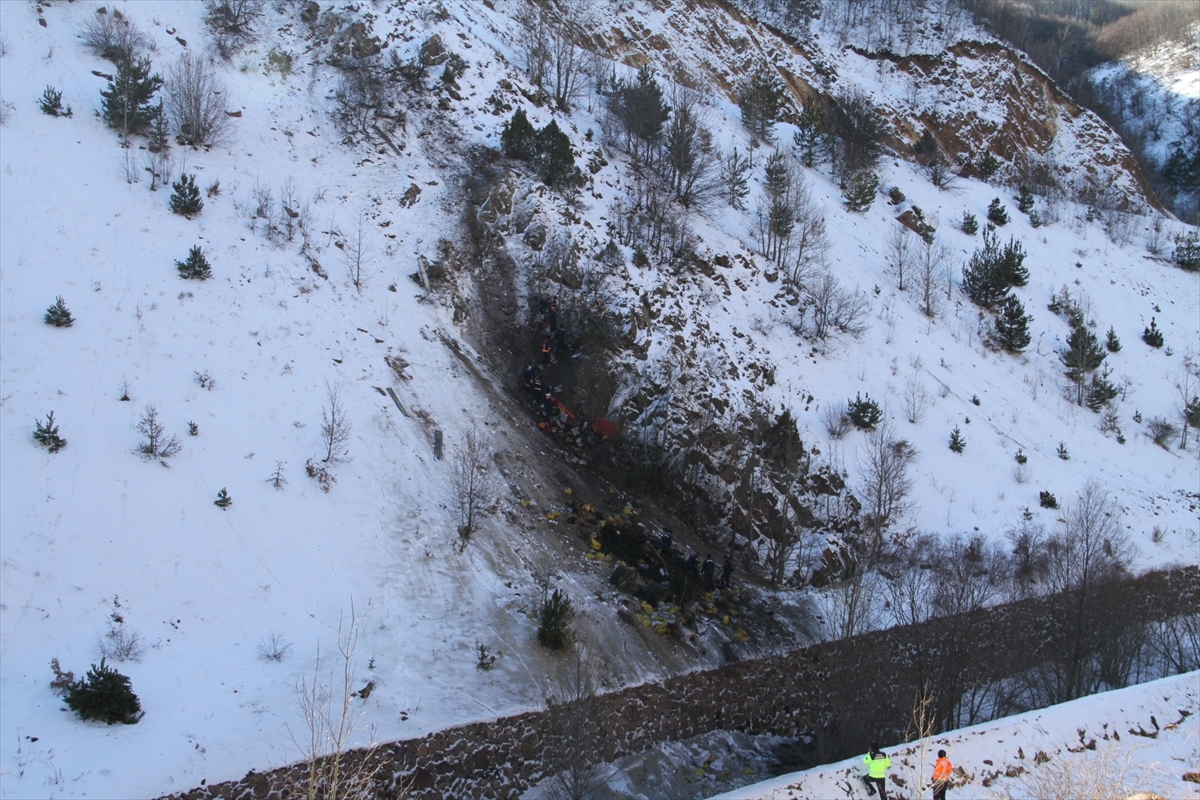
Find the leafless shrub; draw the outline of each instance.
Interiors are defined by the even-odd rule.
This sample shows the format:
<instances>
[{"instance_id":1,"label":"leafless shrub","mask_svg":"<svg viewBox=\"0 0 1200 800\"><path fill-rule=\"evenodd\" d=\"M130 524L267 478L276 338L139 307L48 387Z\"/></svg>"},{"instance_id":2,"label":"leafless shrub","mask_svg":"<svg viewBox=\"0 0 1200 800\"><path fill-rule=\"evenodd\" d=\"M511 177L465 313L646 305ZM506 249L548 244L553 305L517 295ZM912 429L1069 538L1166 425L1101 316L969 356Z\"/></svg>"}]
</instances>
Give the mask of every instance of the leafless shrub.
<instances>
[{"instance_id":1,"label":"leafless shrub","mask_svg":"<svg viewBox=\"0 0 1200 800\"><path fill-rule=\"evenodd\" d=\"M266 661L280 662L286 658L292 649L292 644L284 639L280 632L273 630L260 641L257 648L259 658Z\"/></svg>"},{"instance_id":2,"label":"leafless shrub","mask_svg":"<svg viewBox=\"0 0 1200 800\"><path fill-rule=\"evenodd\" d=\"M200 57L185 52L170 69L166 77L167 100L166 110L184 142L194 147L210 147L223 141L228 135L230 119L225 112L225 102L222 98L227 94L227 90L210 65Z\"/></svg>"},{"instance_id":3,"label":"leafless shrub","mask_svg":"<svg viewBox=\"0 0 1200 800\"><path fill-rule=\"evenodd\" d=\"M227 59L257 38L256 26L263 13L266 0L206 0L206 12L204 20L214 37L214 44L221 57Z\"/></svg>"},{"instance_id":4,"label":"leafless shrub","mask_svg":"<svg viewBox=\"0 0 1200 800\"><path fill-rule=\"evenodd\" d=\"M84 46L96 56L114 62L126 59L135 60L149 49L150 42L146 35L133 23L114 8L110 13L97 13L90 15L80 32Z\"/></svg>"},{"instance_id":5,"label":"leafless shrub","mask_svg":"<svg viewBox=\"0 0 1200 800\"><path fill-rule=\"evenodd\" d=\"M904 225L898 223L892 227L885 241L886 272L897 279L898 290L902 291L906 290L905 280L908 275L913 259L913 250L915 245L914 234Z\"/></svg>"},{"instance_id":6,"label":"leafless shrub","mask_svg":"<svg viewBox=\"0 0 1200 800\"><path fill-rule=\"evenodd\" d=\"M915 375L911 375L906 379L902 395L907 422L914 424L920 422L924 417L927 411L929 400L929 396L922 381Z\"/></svg>"},{"instance_id":7,"label":"leafless shrub","mask_svg":"<svg viewBox=\"0 0 1200 800\"><path fill-rule=\"evenodd\" d=\"M548 691L545 699L549 730L546 752L551 754L550 770L553 796L574 799L597 797L601 795L611 769L598 757L604 750L609 735L601 715L599 705L599 660L583 645L573 649L569 659L561 664L556 681Z\"/></svg>"},{"instance_id":8,"label":"leafless shrub","mask_svg":"<svg viewBox=\"0 0 1200 800\"><path fill-rule=\"evenodd\" d=\"M1006 782L988 793L989 800L1014 800L1018 798L1037 798L1041 800L1080 800L1084 798L1146 798L1175 796L1177 779L1157 763L1149 766L1139 763L1137 752L1141 747L1130 747L1114 741L1105 741L1095 754L1073 755L1062 751L1040 763L1031 762L1028 769L1011 783ZM1081 758L1087 763L1078 763Z\"/></svg>"},{"instance_id":9,"label":"leafless shrub","mask_svg":"<svg viewBox=\"0 0 1200 800\"><path fill-rule=\"evenodd\" d=\"M1156 444L1164 449L1169 449L1169 441L1177 434L1178 430L1174 423L1161 416L1155 416L1147 420L1147 427L1149 436Z\"/></svg>"},{"instance_id":10,"label":"leafless shrub","mask_svg":"<svg viewBox=\"0 0 1200 800\"><path fill-rule=\"evenodd\" d=\"M835 402L824 406L820 413L822 423L831 439L836 440L842 439L850 429L851 423L847 413L846 404L842 402Z\"/></svg>"},{"instance_id":11,"label":"leafless shrub","mask_svg":"<svg viewBox=\"0 0 1200 800\"><path fill-rule=\"evenodd\" d=\"M327 468L322 464L314 463L311 458L306 461L306 473L316 481L324 492L328 493L336 482L335 476L329 472Z\"/></svg>"},{"instance_id":12,"label":"leafless shrub","mask_svg":"<svg viewBox=\"0 0 1200 800\"><path fill-rule=\"evenodd\" d=\"M1023 485L1027 483L1029 478L1029 469L1027 464L1016 464L1012 469L1012 475L1014 482L1019 485Z\"/></svg>"},{"instance_id":13,"label":"leafless shrub","mask_svg":"<svg viewBox=\"0 0 1200 800\"><path fill-rule=\"evenodd\" d=\"M194 371L194 379L199 386L207 390L211 390L215 388L216 382L207 369L200 371Z\"/></svg>"},{"instance_id":14,"label":"leafless shrub","mask_svg":"<svg viewBox=\"0 0 1200 800\"><path fill-rule=\"evenodd\" d=\"M907 500L913 485L910 467L916 456L916 451L907 441L895 438L891 422L885 417L870 435L866 447L859 453L859 471L861 476L864 517L867 526L874 536L876 549L882 547L883 532L899 516L906 512Z\"/></svg>"},{"instance_id":15,"label":"leafless shrub","mask_svg":"<svg viewBox=\"0 0 1200 800\"><path fill-rule=\"evenodd\" d=\"M852 334L862 333L866 326L867 302L861 292L843 288L831 271L823 271L805 288L804 296L808 309L809 331L816 339L825 339L833 331Z\"/></svg>"},{"instance_id":16,"label":"leafless shrub","mask_svg":"<svg viewBox=\"0 0 1200 800\"><path fill-rule=\"evenodd\" d=\"M128 629L123 623L114 623L104 635L97 638L97 652L103 658L118 661L130 661L139 662L145 656L146 646L139 631Z\"/></svg>"}]
</instances>

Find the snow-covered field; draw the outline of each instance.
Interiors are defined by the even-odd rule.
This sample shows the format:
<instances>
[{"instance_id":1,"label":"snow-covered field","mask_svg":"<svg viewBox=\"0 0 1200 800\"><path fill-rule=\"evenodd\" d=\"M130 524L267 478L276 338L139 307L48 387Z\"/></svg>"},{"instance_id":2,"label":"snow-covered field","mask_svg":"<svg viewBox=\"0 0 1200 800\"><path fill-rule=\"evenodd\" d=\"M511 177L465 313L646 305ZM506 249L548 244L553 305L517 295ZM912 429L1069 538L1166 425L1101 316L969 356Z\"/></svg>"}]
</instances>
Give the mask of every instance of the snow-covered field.
<instances>
[{"instance_id":1,"label":"snow-covered field","mask_svg":"<svg viewBox=\"0 0 1200 800\"><path fill-rule=\"evenodd\" d=\"M485 101L517 59L503 14L517 4L447 0L445 19L428 2L388 8L405 59L434 31L468 59L461 104L445 115L412 110L402 157L382 145L345 148L326 114L336 72L306 55L304 36L271 10L264 39L219 68L232 118L228 143L203 152L173 147L176 172L195 173L200 187L219 186L192 221L169 213L169 189L150 192L141 149L122 150L96 113L110 64L84 51L77 33L101 3L0 3L0 96L7 114L0 139L0 797L146 797L298 759L295 685L312 672L319 648L326 669L340 625L359 630L355 682L375 681L356 740L400 738L538 706L553 660L534 644L535 574L552 574L569 590L623 682L646 680L684 659L653 656L615 618L604 573L542 518L547 507L519 501L564 493L519 467L543 456L531 426L477 382L443 340L461 341L449 303L429 302L410 277L418 255L434 258L439 237L455 237L462 166L437 137L449 125L469 144L497 145L502 118L485 112ZM1037 508L1041 488L1067 502L1090 478L1113 492L1143 568L1197 562L1197 450L1160 449L1132 418L1176 415L1175 384L1200 345L1198 279L1144 254L1145 218L1123 246L1064 207L1060 221L1035 231L1005 195L1014 221L1001 232L1024 239L1032 281L1019 292L1033 318L1034 345L1020 358L991 353L979 344L977 312L959 293L932 322L886 277L881 253L895 213L881 196L866 215L849 215L829 174L810 170L805 179L830 220L832 269L869 302L870 326L862 336L834 340L821 355L793 334L761 268L731 267L723 290L693 275L662 301L693 321L705 310L714 360L767 359L778 367L762 402L796 410L803 435L853 475L859 438L827 442L819 409L863 391L880 400L919 454L911 524L936 533L980 532L998 537L1028 509L1050 527L1058 514ZM1098 416L1064 401L1057 354L1069 330L1045 305L1063 285L1088 294L1100 334L1113 325L1125 347L1109 358L1128 391L1119 404L1126 444L1098 432ZM140 657L115 664L131 681L147 714L137 725L108 727L79 721L49 688L51 657L80 676L117 637L140 642ZM505 487L470 548L458 555L449 460L434 460L431 435L440 428L450 454L473 425L501 455ZM904 162L886 160L883 177L926 211L959 262L979 243L950 225L967 208L979 216L1001 189L969 180L941 193ZM201 4L142 0L124 10L153 40L155 69L208 46ZM327 277L318 275L293 242L271 242L249 212L268 190L277 216L288 189L310 217L310 251ZM307 459L322 460L322 411L336 391L352 425L347 458L331 467L338 483L326 494L304 473ZM717 208L693 221L707 254L744 251L751 241L751 216ZM625 186L624 158L612 151L580 207L579 237L604 229L609 202ZM183 449L164 464L137 456L139 421L151 404ZM833 46L841 81L899 93L908 84ZM710 107L714 139L723 146L744 142L735 105L723 98ZM369 253L361 292L352 285L344 247L362 220ZM181 281L173 264L200 245L214 267L210 282ZM32 442L33 424L52 412L68 445L53 455ZM927 393L928 413L918 425L903 422L901 395L911 379ZM632 268L620 278L627 308L665 276ZM564 122L577 149L594 152L580 132L600 125L585 105ZM36 101L47 84L61 90L73 118L42 115ZM41 322L58 295L77 321L63 330ZM666 29L664 14L639 4L628 12L648 29ZM1154 316L1170 351L1143 346L1139 335ZM265 70L273 47L294 56L290 76ZM493 671L475 669L480 642L501 655ZM672 337L652 331L650 372ZM270 639L290 646L281 662L260 657ZM962 456L945 446L955 425L968 440ZM1029 478L1015 479L1013 453L1029 455ZM751 384L709 375L738 398ZM384 360L391 354L409 363L402 381ZM415 206L400 203L410 183L422 188ZM212 504L223 487L234 501L225 511ZM379 388L395 387L406 415ZM280 463L287 485L270 483Z\"/></svg>"}]
</instances>

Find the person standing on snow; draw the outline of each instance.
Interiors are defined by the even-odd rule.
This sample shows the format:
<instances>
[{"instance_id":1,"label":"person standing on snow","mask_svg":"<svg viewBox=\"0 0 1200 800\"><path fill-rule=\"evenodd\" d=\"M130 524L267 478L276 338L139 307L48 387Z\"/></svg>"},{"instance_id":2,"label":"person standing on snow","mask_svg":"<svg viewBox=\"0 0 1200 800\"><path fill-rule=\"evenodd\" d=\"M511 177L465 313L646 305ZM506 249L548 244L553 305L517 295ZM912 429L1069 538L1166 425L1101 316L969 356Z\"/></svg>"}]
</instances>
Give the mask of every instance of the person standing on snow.
<instances>
[{"instance_id":1,"label":"person standing on snow","mask_svg":"<svg viewBox=\"0 0 1200 800\"><path fill-rule=\"evenodd\" d=\"M869 751L864 757L863 761L867 768L866 784L873 794L877 792L880 800L887 800L886 787L886 775L891 763L890 757L879 748L877 744L872 743Z\"/></svg>"},{"instance_id":2,"label":"person standing on snow","mask_svg":"<svg viewBox=\"0 0 1200 800\"><path fill-rule=\"evenodd\" d=\"M946 756L946 750L938 750L938 758L934 767L931 784L933 791L933 796L934 800L945 800L953 768L951 762Z\"/></svg>"}]
</instances>

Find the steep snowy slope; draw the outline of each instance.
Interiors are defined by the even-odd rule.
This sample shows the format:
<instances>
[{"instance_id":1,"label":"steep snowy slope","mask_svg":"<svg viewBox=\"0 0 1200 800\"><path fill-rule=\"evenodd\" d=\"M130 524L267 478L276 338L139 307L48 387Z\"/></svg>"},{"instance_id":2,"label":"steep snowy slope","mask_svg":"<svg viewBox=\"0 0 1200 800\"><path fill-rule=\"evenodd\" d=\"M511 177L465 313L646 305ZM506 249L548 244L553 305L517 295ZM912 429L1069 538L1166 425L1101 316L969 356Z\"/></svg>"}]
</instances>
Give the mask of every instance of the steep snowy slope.
<instances>
[{"instance_id":1,"label":"steep snowy slope","mask_svg":"<svg viewBox=\"0 0 1200 800\"><path fill-rule=\"evenodd\" d=\"M616 684L716 661L618 622L605 566L546 514L586 486L505 387L522 361L493 347L480 316L507 280L526 323L530 295L564 291L514 226L503 244L516 267L500 276L472 257L432 296L411 279L419 255L437 262L442 238L466 252L467 180L518 105L539 126L557 118L589 180L572 202L531 182L521 165L503 165L529 215L591 255L607 245L613 208L636 182L626 156L603 141L598 97L566 115L539 104L520 71L519 2L373 3L346 10L407 63L435 33L468 64L452 99L430 69L425 90L404 95L406 124L347 143L329 117L339 77L328 48L285 7L269 4L261 40L218 67L231 126L228 141L207 151L173 147L174 173L195 173L206 207L194 220L170 214L167 189L150 191L142 140L126 151L96 114L111 64L85 51L77 35L101 3L0 3L0 97L6 108L0 148L0 796L145 797L298 759L295 689L320 656L327 670L339 627L358 630L355 684L374 683L355 742L398 738L538 705L554 660L533 643L542 585L566 587ZM690 215L694 264L636 263L625 246L606 286L625 343L612 354L618 380L604 413L632 430L662 423L680 439L718 431L729 445L706 453L715 497L739 476L739 424L755 410L792 411L807 447L854 485L862 433L829 441L820 412L861 392L878 399L919 455L907 528L998 537L1028 509L1050 527L1058 513L1037 508L1040 489L1066 500L1092 478L1116 496L1143 568L1196 561L1197 451L1157 447L1133 419L1176 416L1175 388L1200 339L1196 278L1142 252L1152 218L1123 215L1089 221L1086 209L1064 200L1042 211L1051 224L1034 230L1004 189L967 178L943 192L900 158L882 162L883 185L901 187L961 264L979 242L949 224L1003 196L1028 251L1031 282L1018 292L1033 317L1034 345L1019 359L983 347L978 313L956 288L932 320L884 272L884 243L898 212L881 195L866 214L849 214L827 166L802 174L829 228L828 267L864 307L861 334L803 337L777 271L755 252L755 209L765 151L760 147L747 213L715 205ZM1139 202L1118 141L1034 77L1029 66L987 44L959 44L955 59L891 58L844 48L831 27L800 44L717 3L604 3L593 35L608 71L643 64L717 88L704 107L717 146L748 147L730 89L760 57L780 66L798 98L811 86L867 90L894 124L890 141L902 153L918 136L917 121L937 108L978 146L1045 148L1071 176L1089 172ZM1113 325L1126 347L1109 358L1126 389L1117 407L1126 442L1099 433L1100 417L1065 400L1058 351L1069 330L1045 305L1063 287L1087 294L1100 334ZM121 662L147 714L138 725L109 727L78 721L49 687L51 657L79 675L122 640L141 656ZM474 426L494 452L498 487L472 545L458 554L452 456ZM200 4L144 0L123 10L151 39L156 70L209 47ZM351 425L347 457L330 468L337 481L326 494L304 469L325 456L321 429L334 392ZM164 463L135 454L148 405L183 447ZM174 265L198 244L213 264L212 281L181 281ZM51 454L31 440L35 422L52 411L68 446ZM42 115L36 100L47 85L60 89L74 117ZM61 330L41 321L59 295L77 320ZM1037 96L1037 126L1008 125L1011 109ZM923 421L904 421L906 383L926 398ZM727 520L715 515L687 534L725 540ZM1169 346L1155 351L1139 340L1153 317ZM501 654L494 671L476 670L479 643ZM281 662L261 658L273 640L290 646ZM963 455L946 448L956 425L968 439ZM355 242L364 243L360 287L352 279ZM1129 235L1118 245L1102 229L1115 219ZM1029 454L1028 473L1013 473L1016 449ZM302 220L288 240L285 204ZM443 433L447 459L434 458L435 430ZM783 122L776 138L786 146L794 128ZM997 97L984 90L999 82L1015 88ZM223 487L234 504L213 506ZM963 82L930 75L969 72Z\"/></svg>"}]
</instances>

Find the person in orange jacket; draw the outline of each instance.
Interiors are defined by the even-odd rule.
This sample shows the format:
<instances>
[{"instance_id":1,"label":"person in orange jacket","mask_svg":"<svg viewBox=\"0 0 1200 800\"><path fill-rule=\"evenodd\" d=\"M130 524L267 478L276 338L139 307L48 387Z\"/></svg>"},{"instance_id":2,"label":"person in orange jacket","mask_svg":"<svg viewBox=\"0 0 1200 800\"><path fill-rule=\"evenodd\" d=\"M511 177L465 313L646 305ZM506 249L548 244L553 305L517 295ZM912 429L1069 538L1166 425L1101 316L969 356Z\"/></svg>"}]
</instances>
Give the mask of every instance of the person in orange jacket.
<instances>
[{"instance_id":1,"label":"person in orange jacket","mask_svg":"<svg viewBox=\"0 0 1200 800\"><path fill-rule=\"evenodd\" d=\"M938 758L934 767L931 785L933 789L933 796L934 800L945 800L953 768L951 762L946 756L946 750L938 750Z\"/></svg>"}]
</instances>

